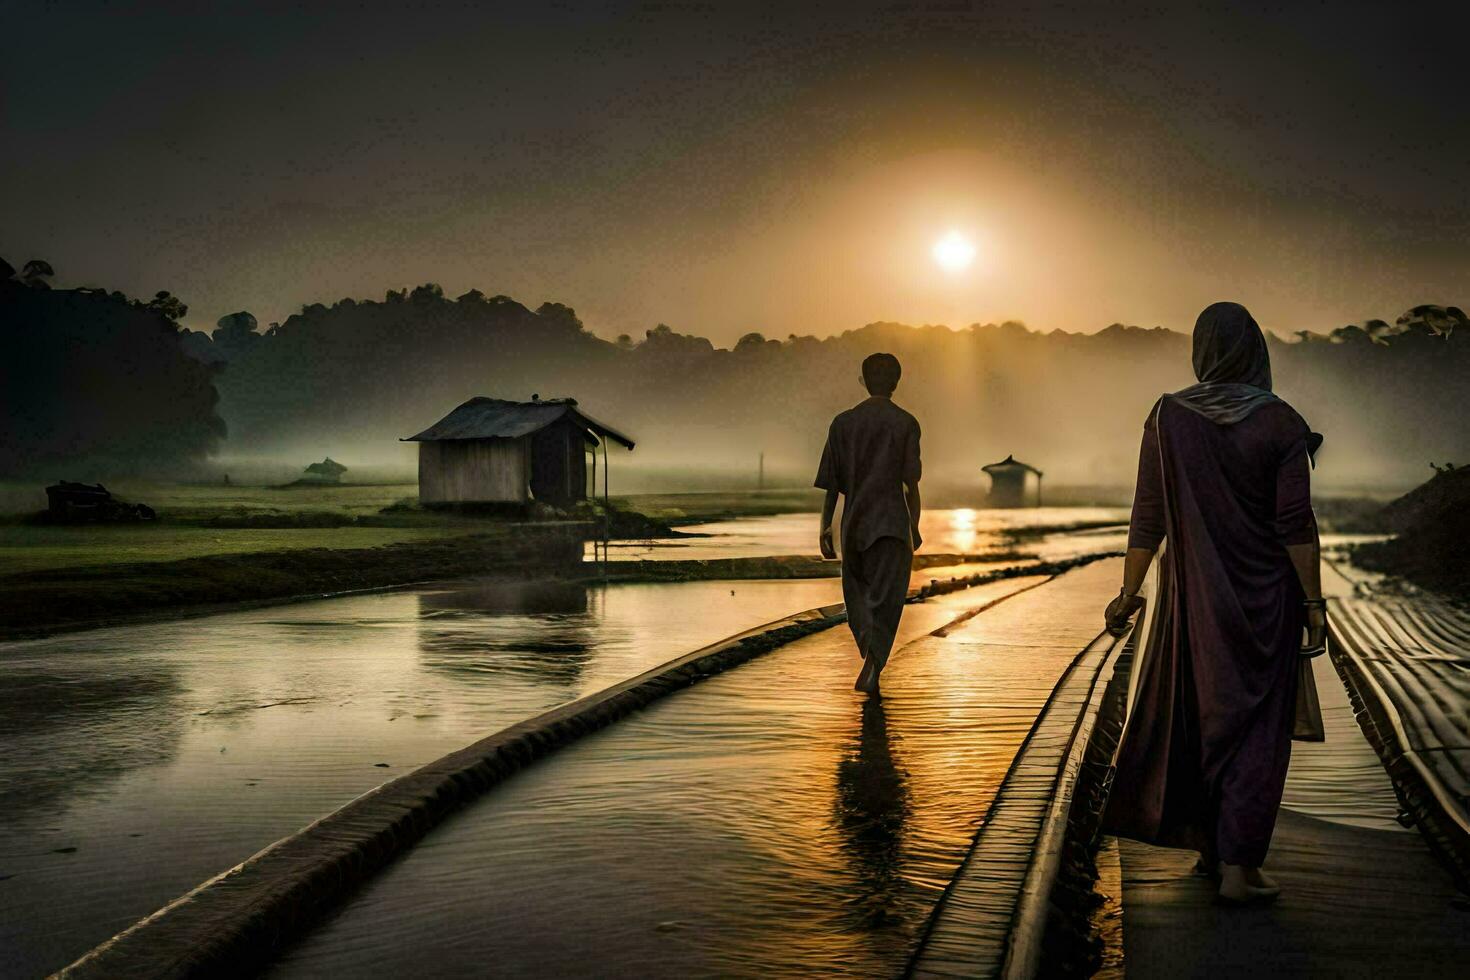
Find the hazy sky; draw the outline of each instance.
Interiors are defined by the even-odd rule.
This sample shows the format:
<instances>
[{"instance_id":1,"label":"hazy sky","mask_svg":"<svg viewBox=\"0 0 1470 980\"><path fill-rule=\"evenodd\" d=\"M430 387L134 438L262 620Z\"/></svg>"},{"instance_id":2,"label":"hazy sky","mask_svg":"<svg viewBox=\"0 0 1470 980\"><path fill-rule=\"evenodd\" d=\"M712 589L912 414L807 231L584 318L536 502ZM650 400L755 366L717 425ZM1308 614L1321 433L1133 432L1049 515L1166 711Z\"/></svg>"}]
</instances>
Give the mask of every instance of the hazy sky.
<instances>
[{"instance_id":1,"label":"hazy sky","mask_svg":"<svg viewBox=\"0 0 1470 980\"><path fill-rule=\"evenodd\" d=\"M193 327L243 307L268 323L310 303L436 280L452 296L468 289L571 304L597 332L639 334L660 321L729 344L744 332L829 334L876 320L959 324L1015 318L1041 329L1096 330L1114 321L1185 328L1208 301L1239 298L1279 332L1392 316L1419 302L1470 303L1470 90L1465 18L1400 4L1310 3L1189 7L1183 4L855 3L432 4L162 5L4 3L0 10L0 256L50 259L62 285L99 284L144 296L168 288L190 303ZM977 244L975 264L958 275L937 268L929 248L952 229Z\"/></svg>"}]
</instances>

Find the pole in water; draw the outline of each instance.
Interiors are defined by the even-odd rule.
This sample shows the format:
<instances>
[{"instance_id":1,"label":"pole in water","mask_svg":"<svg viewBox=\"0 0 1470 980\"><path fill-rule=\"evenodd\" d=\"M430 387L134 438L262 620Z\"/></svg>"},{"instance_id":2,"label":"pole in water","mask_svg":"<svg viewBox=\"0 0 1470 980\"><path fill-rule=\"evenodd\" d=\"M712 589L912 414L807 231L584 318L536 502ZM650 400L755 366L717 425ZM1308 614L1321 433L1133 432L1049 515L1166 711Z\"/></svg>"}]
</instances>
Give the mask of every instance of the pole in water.
<instances>
[{"instance_id":1,"label":"pole in water","mask_svg":"<svg viewBox=\"0 0 1470 980\"><path fill-rule=\"evenodd\" d=\"M604 513L603 532L603 574L606 578L609 557L610 527L609 496L608 492L609 482L608 478L610 469L607 447L608 438L602 437L603 457L603 509Z\"/></svg>"},{"instance_id":2,"label":"pole in water","mask_svg":"<svg viewBox=\"0 0 1470 980\"><path fill-rule=\"evenodd\" d=\"M760 451L758 458L758 483L757 490L764 490L764 452Z\"/></svg>"},{"instance_id":3,"label":"pole in water","mask_svg":"<svg viewBox=\"0 0 1470 980\"><path fill-rule=\"evenodd\" d=\"M592 463L589 498L595 502L597 497L598 480L597 475L597 445L593 444L590 455ZM594 561L600 563L599 553L600 543L595 536L592 540L594 547ZM604 512L604 522L606 517Z\"/></svg>"}]
</instances>

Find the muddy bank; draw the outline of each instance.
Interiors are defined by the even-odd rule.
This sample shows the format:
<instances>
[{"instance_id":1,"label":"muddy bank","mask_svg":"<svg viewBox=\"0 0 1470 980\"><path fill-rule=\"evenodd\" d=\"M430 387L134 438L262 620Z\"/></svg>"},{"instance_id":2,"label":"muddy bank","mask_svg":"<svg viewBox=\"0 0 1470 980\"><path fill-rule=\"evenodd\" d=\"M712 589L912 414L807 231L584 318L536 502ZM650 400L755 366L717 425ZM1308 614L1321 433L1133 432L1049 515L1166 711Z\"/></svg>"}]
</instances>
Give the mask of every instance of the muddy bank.
<instances>
[{"instance_id":1,"label":"muddy bank","mask_svg":"<svg viewBox=\"0 0 1470 980\"><path fill-rule=\"evenodd\" d=\"M507 525L477 534L356 549L317 548L192 558L172 561L61 568L0 576L0 639L24 638L59 631L210 612L232 607L320 595L392 587L433 580L501 575L518 578L575 574L580 569L584 539L591 531L583 524Z\"/></svg>"},{"instance_id":2,"label":"muddy bank","mask_svg":"<svg viewBox=\"0 0 1470 980\"><path fill-rule=\"evenodd\" d=\"M469 578L543 579L552 578L628 582L830 578L840 575L840 563L806 555L698 559L617 561L604 564L583 561L583 542L601 533L600 523L561 522L499 525L475 533L357 548L302 548L150 561L28 570L0 575L0 640L22 639L64 631L211 614L241 608L334 595ZM1034 563L1037 555L1012 547L975 553L920 554L914 558L915 570L975 563ZM640 514L623 511L611 537L686 536Z\"/></svg>"},{"instance_id":3,"label":"muddy bank","mask_svg":"<svg viewBox=\"0 0 1470 980\"><path fill-rule=\"evenodd\" d=\"M1357 545L1351 554L1354 563L1364 568L1400 577L1421 587L1470 602L1470 533L1470 466L1437 473L1435 477L1356 525L1355 530L1397 534L1392 540Z\"/></svg>"},{"instance_id":4,"label":"muddy bank","mask_svg":"<svg viewBox=\"0 0 1470 980\"><path fill-rule=\"evenodd\" d=\"M828 578L840 575L840 564L809 555L695 560L613 562L605 566L583 561L583 539L599 530L584 524L505 525L492 532L363 548L315 548L201 557L170 561L83 566L0 575L0 640L22 639L64 631L208 614L257 605L465 578L590 579L624 582ZM916 556L916 570L971 562L1026 561L1027 554L1010 551L971 555L941 554Z\"/></svg>"}]
</instances>

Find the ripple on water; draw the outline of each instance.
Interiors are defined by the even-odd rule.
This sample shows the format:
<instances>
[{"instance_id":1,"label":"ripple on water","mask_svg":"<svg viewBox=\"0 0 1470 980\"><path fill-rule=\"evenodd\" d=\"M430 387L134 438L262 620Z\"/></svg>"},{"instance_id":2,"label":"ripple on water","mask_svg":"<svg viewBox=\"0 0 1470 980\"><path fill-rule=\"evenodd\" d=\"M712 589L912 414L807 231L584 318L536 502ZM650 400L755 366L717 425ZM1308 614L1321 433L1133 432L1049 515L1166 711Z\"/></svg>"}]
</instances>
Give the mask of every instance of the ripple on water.
<instances>
[{"instance_id":1,"label":"ripple on water","mask_svg":"<svg viewBox=\"0 0 1470 980\"><path fill-rule=\"evenodd\" d=\"M889 666L883 699L870 701L849 688L858 663L846 630L824 632L667 699L527 770L436 831L361 891L331 923L301 942L274 971L281 975L471 973L489 962L510 975L891 975L901 970L935 899L957 867L1021 740L1061 672L1078 649L995 643L998 634L1040 612L1047 597L1039 590L1009 600L944 637L926 637L905 647ZM911 609L907 615L939 627L964 606L1031 583L1018 580Z\"/></svg>"},{"instance_id":2,"label":"ripple on water","mask_svg":"<svg viewBox=\"0 0 1470 980\"><path fill-rule=\"evenodd\" d=\"M740 583L735 596L727 582L537 588L512 583L354 596L168 623L87 632L0 646L7 694L0 703L0 877L0 973L29 976L51 971L197 884L377 785L479 737L764 621L840 598L835 580Z\"/></svg>"}]
</instances>

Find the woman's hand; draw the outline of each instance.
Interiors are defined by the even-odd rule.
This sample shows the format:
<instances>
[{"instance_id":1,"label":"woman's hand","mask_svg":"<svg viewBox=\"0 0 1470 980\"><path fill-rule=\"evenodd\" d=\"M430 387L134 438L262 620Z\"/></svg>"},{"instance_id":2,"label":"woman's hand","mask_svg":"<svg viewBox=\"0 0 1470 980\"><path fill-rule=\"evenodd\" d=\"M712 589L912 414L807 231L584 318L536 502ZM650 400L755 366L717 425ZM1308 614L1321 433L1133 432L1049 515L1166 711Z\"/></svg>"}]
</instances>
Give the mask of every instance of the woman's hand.
<instances>
[{"instance_id":1,"label":"woman's hand","mask_svg":"<svg viewBox=\"0 0 1470 980\"><path fill-rule=\"evenodd\" d=\"M819 534L819 548L822 558L829 560L833 560L837 558L837 554L834 546L832 525L828 524L821 527Z\"/></svg>"},{"instance_id":2,"label":"woman's hand","mask_svg":"<svg viewBox=\"0 0 1470 980\"><path fill-rule=\"evenodd\" d=\"M1308 656L1316 656L1326 650L1327 617L1325 603L1309 601L1306 605L1305 616L1306 633L1302 653Z\"/></svg>"},{"instance_id":3,"label":"woman's hand","mask_svg":"<svg viewBox=\"0 0 1470 980\"><path fill-rule=\"evenodd\" d=\"M1132 617L1144 604L1143 598L1137 595L1130 595L1121 588L1119 594L1108 604L1104 615L1107 632L1114 637L1121 637L1127 630Z\"/></svg>"}]
</instances>

